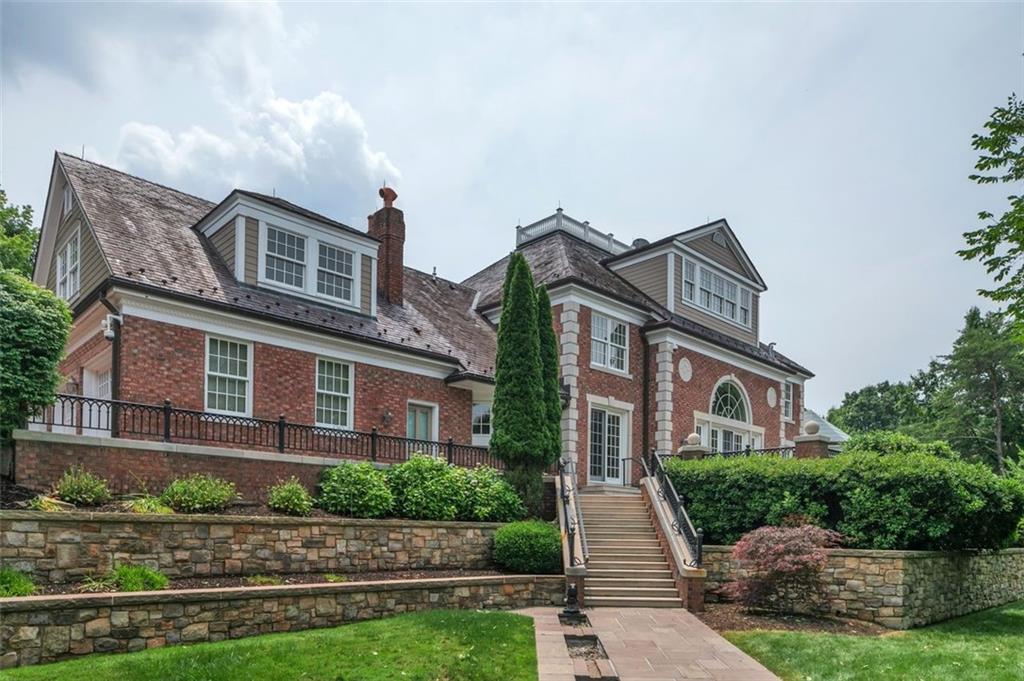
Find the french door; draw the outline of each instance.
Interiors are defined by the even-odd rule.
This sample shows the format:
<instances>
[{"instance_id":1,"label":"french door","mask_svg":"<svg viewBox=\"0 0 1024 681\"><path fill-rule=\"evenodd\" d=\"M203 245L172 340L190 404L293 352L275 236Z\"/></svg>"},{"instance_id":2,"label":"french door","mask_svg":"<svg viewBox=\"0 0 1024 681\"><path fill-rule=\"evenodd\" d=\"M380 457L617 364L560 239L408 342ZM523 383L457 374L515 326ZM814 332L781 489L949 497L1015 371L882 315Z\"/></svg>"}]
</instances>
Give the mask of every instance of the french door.
<instances>
[{"instance_id":1,"label":"french door","mask_svg":"<svg viewBox=\"0 0 1024 681\"><path fill-rule=\"evenodd\" d=\"M618 484L623 484L622 459L625 449L624 424L622 414L601 408L592 407L590 413L590 459L589 476L590 480Z\"/></svg>"}]
</instances>

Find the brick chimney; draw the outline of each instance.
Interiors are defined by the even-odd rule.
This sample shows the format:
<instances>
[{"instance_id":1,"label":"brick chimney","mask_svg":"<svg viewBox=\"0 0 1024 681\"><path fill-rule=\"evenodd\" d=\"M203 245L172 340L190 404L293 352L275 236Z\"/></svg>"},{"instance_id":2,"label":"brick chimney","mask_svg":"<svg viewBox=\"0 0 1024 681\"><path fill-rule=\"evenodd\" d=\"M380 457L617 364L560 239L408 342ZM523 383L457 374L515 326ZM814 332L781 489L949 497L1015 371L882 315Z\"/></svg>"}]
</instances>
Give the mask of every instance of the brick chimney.
<instances>
[{"instance_id":1,"label":"brick chimney","mask_svg":"<svg viewBox=\"0 0 1024 681\"><path fill-rule=\"evenodd\" d=\"M405 226L403 211L392 206L397 194L391 187L383 187L378 192L384 202L384 206L368 217L368 234L382 241L378 253L378 290L391 303L401 305L403 301L403 281Z\"/></svg>"}]
</instances>

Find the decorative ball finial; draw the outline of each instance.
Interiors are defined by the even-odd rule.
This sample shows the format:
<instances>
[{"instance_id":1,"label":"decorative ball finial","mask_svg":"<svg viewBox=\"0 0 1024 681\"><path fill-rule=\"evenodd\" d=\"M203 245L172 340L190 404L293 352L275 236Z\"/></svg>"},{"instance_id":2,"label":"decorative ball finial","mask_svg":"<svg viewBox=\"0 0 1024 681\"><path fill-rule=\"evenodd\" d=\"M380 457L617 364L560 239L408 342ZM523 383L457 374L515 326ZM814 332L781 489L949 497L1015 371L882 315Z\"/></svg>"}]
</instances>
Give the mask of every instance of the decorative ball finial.
<instances>
[{"instance_id":1,"label":"decorative ball finial","mask_svg":"<svg viewBox=\"0 0 1024 681\"><path fill-rule=\"evenodd\" d=\"M692 433L686 437L686 443L690 446L697 446L701 444L701 440L700 436L696 433Z\"/></svg>"},{"instance_id":2,"label":"decorative ball finial","mask_svg":"<svg viewBox=\"0 0 1024 681\"><path fill-rule=\"evenodd\" d=\"M397 194L391 187L384 186L379 191L379 196L384 200L384 207L389 208L393 206L393 201L397 198Z\"/></svg>"},{"instance_id":3,"label":"decorative ball finial","mask_svg":"<svg viewBox=\"0 0 1024 681\"><path fill-rule=\"evenodd\" d=\"M820 429L820 425L818 422L811 420L806 423L804 427L805 433L808 435L815 435L819 433Z\"/></svg>"}]
</instances>

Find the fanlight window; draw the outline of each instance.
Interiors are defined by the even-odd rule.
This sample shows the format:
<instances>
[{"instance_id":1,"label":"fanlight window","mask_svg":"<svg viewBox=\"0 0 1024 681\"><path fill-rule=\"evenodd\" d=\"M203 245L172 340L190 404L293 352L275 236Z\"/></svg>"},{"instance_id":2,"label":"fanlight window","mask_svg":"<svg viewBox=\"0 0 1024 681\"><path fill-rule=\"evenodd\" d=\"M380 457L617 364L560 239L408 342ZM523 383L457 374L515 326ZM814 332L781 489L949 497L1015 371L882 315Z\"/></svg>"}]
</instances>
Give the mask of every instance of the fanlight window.
<instances>
[{"instance_id":1,"label":"fanlight window","mask_svg":"<svg viewBox=\"0 0 1024 681\"><path fill-rule=\"evenodd\" d=\"M741 391L734 383L725 381L716 390L712 404L712 414L737 421L748 422L746 402Z\"/></svg>"}]
</instances>

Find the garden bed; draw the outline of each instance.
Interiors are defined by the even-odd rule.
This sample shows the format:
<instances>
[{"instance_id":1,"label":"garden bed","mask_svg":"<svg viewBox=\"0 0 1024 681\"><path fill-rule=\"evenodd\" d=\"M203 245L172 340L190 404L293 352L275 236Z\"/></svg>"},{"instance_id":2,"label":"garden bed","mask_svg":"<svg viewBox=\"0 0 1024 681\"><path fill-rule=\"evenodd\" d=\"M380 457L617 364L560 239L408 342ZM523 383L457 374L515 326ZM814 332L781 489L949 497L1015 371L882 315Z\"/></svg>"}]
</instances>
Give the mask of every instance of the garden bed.
<instances>
[{"instance_id":1,"label":"garden bed","mask_svg":"<svg viewBox=\"0 0 1024 681\"><path fill-rule=\"evenodd\" d=\"M490 576L500 576L505 573L493 570L430 570L408 571L382 571L339 574L303 573L247 576L197 577L173 579L163 591L236 588L254 586L272 586L314 584L347 583L393 581ZM45 584L36 589L35 595L51 595L85 593L117 593L117 590L85 590L81 583L73 584Z\"/></svg>"},{"instance_id":2,"label":"garden bed","mask_svg":"<svg viewBox=\"0 0 1024 681\"><path fill-rule=\"evenodd\" d=\"M815 617L800 615L786 615L771 613L747 612L741 605L730 603L710 603L705 605L705 610L694 614L707 625L718 632L737 631L795 631L863 636L878 636L892 631L879 625L864 621L826 617Z\"/></svg>"}]
</instances>

